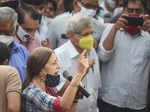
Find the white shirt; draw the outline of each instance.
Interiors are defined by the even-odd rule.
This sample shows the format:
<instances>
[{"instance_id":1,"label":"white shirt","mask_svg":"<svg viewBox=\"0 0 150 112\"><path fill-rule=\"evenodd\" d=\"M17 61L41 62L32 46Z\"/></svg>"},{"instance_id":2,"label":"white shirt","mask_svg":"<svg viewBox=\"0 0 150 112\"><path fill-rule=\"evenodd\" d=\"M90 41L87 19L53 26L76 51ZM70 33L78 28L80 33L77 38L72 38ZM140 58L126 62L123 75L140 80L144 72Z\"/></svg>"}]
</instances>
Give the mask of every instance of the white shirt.
<instances>
[{"instance_id":1,"label":"white shirt","mask_svg":"<svg viewBox=\"0 0 150 112\"><path fill-rule=\"evenodd\" d=\"M100 70L98 57L95 50L93 49L89 52L88 53L88 57L90 57L94 59L95 61L95 65L94 63L93 68L90 68L88 73L84 78L82 82L85 87L86 90L91 94L89 98L85 98L79 101L78 106L78 112L96 112L98 91L98 87L99 89L101 86ZM59 64L60 64L63 69L63 70L67 70L70 74L70 75L74 76L77 72L77 64L80 56L78 52L75 48L70 40L60 47L56 49L55 50L56 56L57 54Z\"/></svg>"},{"instance_id":2,"label":"white shirt","mask_svg":"<svg viewBox=\"0 0 150 112\"><path fill-rule=\"evenodd\" d=\"M111 18L112 14L112 12L111 12L106 8L104 0L103 2L99 4L99 7L103 8L102 9L100 12L100 16L103 17L108 14L109 14Z\"/></svg>"},{"instance_id":3,"label":"white shirt","mask_svg":"<svg viewBox=\"0 0 150 112\"><path fill-rule=\"evenodd\" d=\"M106 102L119 107L125 108L129 108L133 109L138 110L145 108L146 104L147 93L148 87L148 82L150 70L150 36L148 32L142 31L141 32L141 33L134 36L129 35L128 32L127 32L123 29L118 30L115 36L114 45L113 49L110 51L106 51L103 46L103 43L112 29L113 25L109 25L105 30L103 34L101 39L102 39L100 44L99 45L99 56L102 63L102 99Z\"/></svg>"},{"instance_id":4,"label":"white shirt","mask_svg":"<svg viewBox=\"0 0 150 112\"><path fill-rule=\"evenodd\" d=\"M36 29L35 36L38 37L39 40L42 41L46 40L48 37L47 35L49 30L50 30L52 29L48 29L48 25L52 24L51 23L52 19L45 16L42 16L41 22L39 26L39 31L37 30Z\"/></svg>"}]
</instances>

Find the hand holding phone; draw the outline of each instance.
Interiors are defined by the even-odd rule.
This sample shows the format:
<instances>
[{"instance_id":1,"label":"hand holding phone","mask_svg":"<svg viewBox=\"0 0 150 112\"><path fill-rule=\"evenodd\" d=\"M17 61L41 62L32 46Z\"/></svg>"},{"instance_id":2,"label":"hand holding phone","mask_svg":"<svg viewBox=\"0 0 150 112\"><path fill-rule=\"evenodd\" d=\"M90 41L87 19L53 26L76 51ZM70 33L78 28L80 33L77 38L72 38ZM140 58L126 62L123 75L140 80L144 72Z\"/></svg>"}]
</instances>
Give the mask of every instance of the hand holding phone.
<instances>
[{"instance_id":1,"label":"hand holding phone","mask_svg":"<svg viewBox=\"0 0 150 112\"><path fill-rule=\"evenodd\" d=\"M144 19L142 17L134 16L123 16L124 18L128 20L128 24L126 25L135 26L142 26L144 22Z\"/></svg>"}]
</instances>

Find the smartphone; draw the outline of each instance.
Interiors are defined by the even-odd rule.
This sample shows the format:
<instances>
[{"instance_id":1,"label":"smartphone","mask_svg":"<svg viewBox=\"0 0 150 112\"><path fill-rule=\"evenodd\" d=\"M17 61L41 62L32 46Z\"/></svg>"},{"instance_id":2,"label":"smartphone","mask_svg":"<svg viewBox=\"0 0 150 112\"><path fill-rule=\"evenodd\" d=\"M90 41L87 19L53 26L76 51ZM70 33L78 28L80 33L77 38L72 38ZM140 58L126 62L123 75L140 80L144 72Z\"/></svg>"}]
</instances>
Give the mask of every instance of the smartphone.
<instances>
[{"instance_id":1,"label":"smartphone","mask_svg":"<svg viewBox=\"0 0 150 112\"><path fill-rule=\"evenodd\" d=\"M128 16L123 16L124 18L128 20L128 25L135 26L142 26L144 21L142 17Z\"/></svg>"}]
</instances>

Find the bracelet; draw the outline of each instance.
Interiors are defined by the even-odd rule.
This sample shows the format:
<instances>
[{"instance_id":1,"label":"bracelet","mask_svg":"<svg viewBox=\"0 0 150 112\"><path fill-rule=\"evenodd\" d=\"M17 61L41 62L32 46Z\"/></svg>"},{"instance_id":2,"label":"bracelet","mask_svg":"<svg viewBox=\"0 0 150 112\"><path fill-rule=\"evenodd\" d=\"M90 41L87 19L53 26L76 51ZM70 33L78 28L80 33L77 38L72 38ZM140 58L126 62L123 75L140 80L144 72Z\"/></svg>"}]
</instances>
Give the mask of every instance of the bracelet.
<instances>
[{"instance_id":1,"label":"bracelet","mask_svg":"<svg viewBox=\"0 0 150 112\"><path fill-rule=\"evenodd\" d=\"M69 85L72 87L76 87L80 86L76 83L74 82Z\"/></svg>"}]
</instances>

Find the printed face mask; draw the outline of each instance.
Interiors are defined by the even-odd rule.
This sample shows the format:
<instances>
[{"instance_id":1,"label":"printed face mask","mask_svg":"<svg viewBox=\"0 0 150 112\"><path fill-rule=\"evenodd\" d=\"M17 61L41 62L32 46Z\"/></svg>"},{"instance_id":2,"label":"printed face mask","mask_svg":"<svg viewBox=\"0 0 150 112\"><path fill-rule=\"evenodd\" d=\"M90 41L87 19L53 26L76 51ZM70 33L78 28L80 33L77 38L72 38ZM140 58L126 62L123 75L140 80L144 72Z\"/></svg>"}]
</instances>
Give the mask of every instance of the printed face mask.
<instances>
[{"instance_id":1,"label":"printed face mask","mask_svg":"<svg viewBox=\"0 0 150 112\"><path fill-rule=\"evenodd\" d=\"M32 41L33 39L32 35L29 34L25 31L23 29L20 25L17 32L17 34L19 38L22 42L26 42L27 43Z\"/></svg>"},{"instance_id":2,"label":"printed face mask","mask_svg":"<svg viewBox=\"0 0 150 112\"><path fill-rule=\"evenodd\" d=\"M78 2L79 7L81 8L80 13L82 13L88 16L92 17L96 15L96 10L90 9L88 9L84 7Z\"/></svg>"},{"instance_id":3,"label":"printed face mask","mask_svg":"<svg viewBox=\"0 0 150 112\"><path fill-rule=\"evenodd\" d=\"M82 36L80 40L79 41L79 45L81 49L87 49L89 51L93 48L94 44L94 39L92 35L91 34L87 36Z\"/></svg>"}]
</instances>

